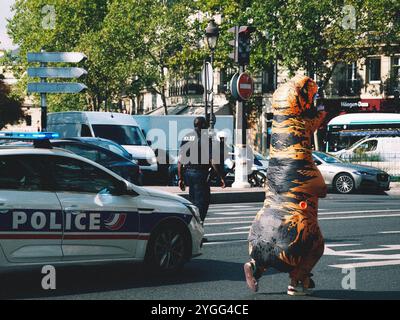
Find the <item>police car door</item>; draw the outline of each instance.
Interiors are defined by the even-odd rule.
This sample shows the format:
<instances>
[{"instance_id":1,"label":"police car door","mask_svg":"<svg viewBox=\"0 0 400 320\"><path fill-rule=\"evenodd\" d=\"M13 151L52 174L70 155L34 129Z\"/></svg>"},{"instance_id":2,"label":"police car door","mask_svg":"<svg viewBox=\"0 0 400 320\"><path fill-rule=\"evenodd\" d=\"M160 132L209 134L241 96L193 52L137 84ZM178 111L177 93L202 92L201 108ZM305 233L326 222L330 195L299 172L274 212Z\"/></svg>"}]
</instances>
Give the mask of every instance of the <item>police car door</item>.
<instances>
[{"instance_id":1,"label":"police car door","mask_svg":"<svg viewBox=\"0 0 400 320\"><path fill-rule=\"evenodd\" d=\"M55 182L56 193L61 203L64 215L64 234L62 247L65 260L84 260L130 258L134 257L135 253L139 229L139 217L135 203L135 197L128 195L117 195L118 184L122 182L96 166L80 160L64 157L52 157L52 165Z\"/></svg>"},{"instance_id":2,"label":"police car door","mask_svg":"<svg viewBox=\"0 0 400 320\"><path fill-rule=\"evenodd\" d=\"M0 156L0 243L8 261L16 263L52 262L62 260L61 244L62 238L62 213L60 203L55 193L49 190L47 183L41 156L37 155L18 154Z\"/></svg>"}]
</instances>

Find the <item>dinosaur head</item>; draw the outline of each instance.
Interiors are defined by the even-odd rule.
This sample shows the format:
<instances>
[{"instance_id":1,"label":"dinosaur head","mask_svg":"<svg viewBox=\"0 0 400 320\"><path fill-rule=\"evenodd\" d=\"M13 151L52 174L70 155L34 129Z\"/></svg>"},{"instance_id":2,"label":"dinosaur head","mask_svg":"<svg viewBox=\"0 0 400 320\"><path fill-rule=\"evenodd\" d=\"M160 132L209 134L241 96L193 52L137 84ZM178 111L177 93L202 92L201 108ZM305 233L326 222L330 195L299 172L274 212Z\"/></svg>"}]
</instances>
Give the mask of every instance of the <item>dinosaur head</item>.
<instances>
[{"instance_id":1,"label":"dinosaur head","mask_svg":"<svg viewBox=\"0 0 400 320\"><path fill-rule=\"evenodd\" d=\"M287 83L281 87L275 92L274 97L273 107L276 111L283 112L285 115L298 116L306 114L311 110L314 104L314 99L318 92L318 86L315 81L308 77L302 75L298 75L293 78Z\"/></svg>"}]
</instances>

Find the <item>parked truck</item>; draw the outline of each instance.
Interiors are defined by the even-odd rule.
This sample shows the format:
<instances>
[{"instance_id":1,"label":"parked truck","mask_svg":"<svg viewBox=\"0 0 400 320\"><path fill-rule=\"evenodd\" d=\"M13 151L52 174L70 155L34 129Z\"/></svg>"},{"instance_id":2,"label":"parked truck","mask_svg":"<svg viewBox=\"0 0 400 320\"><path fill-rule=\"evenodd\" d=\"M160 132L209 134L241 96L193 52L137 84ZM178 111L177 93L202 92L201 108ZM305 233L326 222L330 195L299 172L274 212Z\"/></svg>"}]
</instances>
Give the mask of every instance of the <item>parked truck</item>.
<instances>
[{"instance_id":1,"label":"parked truck","mask_svg":"<svg viewBox=\"0 0 400 320\"><path fill-rule=\"evenodd\" d=\"M156 154L159 172L159 177L158 182L164 184L170 184L174 174L174 169L176 166L179 147L184 136L194 130L194 121L197 116L164 116L139 115L133 117L134 119L142 129L147 141ZM229 146L233 144L234 130L234 120L233 116L217 116L216 120L215 132L218 139L224 137L223 141L224 145Z\"/></svg>"},{"instance_id":2,"label":"parked truck","mask_svg":"<svg viewBox=\"0 0 400 320\"><path fill-rule=\"evenodd\" d=\"M147 141L151 144L153 149L161 149L167 151L172 155L176 155L183 137L194 129L194 121L197 116L167 116L163 115L159 116L143 115L136 115L132 117L138 124L143 131ZM234 126L234 120L233 116L218 116L215 127L217 137L224 137L226 144L233 144Z\"/></svg>"}]
</instances>

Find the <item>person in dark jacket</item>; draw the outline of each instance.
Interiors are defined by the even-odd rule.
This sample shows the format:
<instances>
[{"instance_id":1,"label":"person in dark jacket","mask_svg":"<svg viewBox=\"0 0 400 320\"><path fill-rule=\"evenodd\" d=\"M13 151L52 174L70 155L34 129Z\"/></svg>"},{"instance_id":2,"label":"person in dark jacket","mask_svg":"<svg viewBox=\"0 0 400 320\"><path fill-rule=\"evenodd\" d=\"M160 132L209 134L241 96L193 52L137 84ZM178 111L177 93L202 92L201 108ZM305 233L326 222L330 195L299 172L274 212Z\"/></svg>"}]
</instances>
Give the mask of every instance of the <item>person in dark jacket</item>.
<instances>
[{"instance_id":1,"label":"person in dark jacket","mask_svg":"<svg viewBox=\"0 0 400 320\"><path fill-rule=\"evenodd\" d=\"M219 150L219 144L215 140L211 139L207 129L207 120L203 117L197 117L194 122L194 131L185 136L182 141L179 153L178 170L179 182L179 186L183 192L186 186L189 185L189 196L192 203L198 207L202 222L205 220L208 210L210 202L210 187L208 179L210 173L210 169L214 169L221 180L222 189L226 187L224 174L221 165L218 160L220 159L219 152L213 152Z\"/></svg>"}]
</instances>

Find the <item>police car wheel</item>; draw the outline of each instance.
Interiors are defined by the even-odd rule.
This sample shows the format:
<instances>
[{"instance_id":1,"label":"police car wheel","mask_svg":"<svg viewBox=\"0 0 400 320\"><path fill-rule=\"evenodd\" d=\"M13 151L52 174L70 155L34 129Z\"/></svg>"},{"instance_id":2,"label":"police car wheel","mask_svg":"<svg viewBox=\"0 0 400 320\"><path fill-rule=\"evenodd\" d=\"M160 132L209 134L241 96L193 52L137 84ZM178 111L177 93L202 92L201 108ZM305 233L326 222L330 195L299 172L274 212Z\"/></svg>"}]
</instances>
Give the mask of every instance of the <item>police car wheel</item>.
<instances>
[{"instance_id":1,"label":"police car wheel","mask_svg":"<svg viewBox=\"0 0 400 320\"><path fill-rule=\"evenodd\" d=\"M166 224L158 229L151 237L148 246L146 258L146 262L153 271L172 272L180 270L188 259L189 253L189 245L188 247L189 240L186 232L182 227L171 224Z\"/></svg>"}]
</instances>

